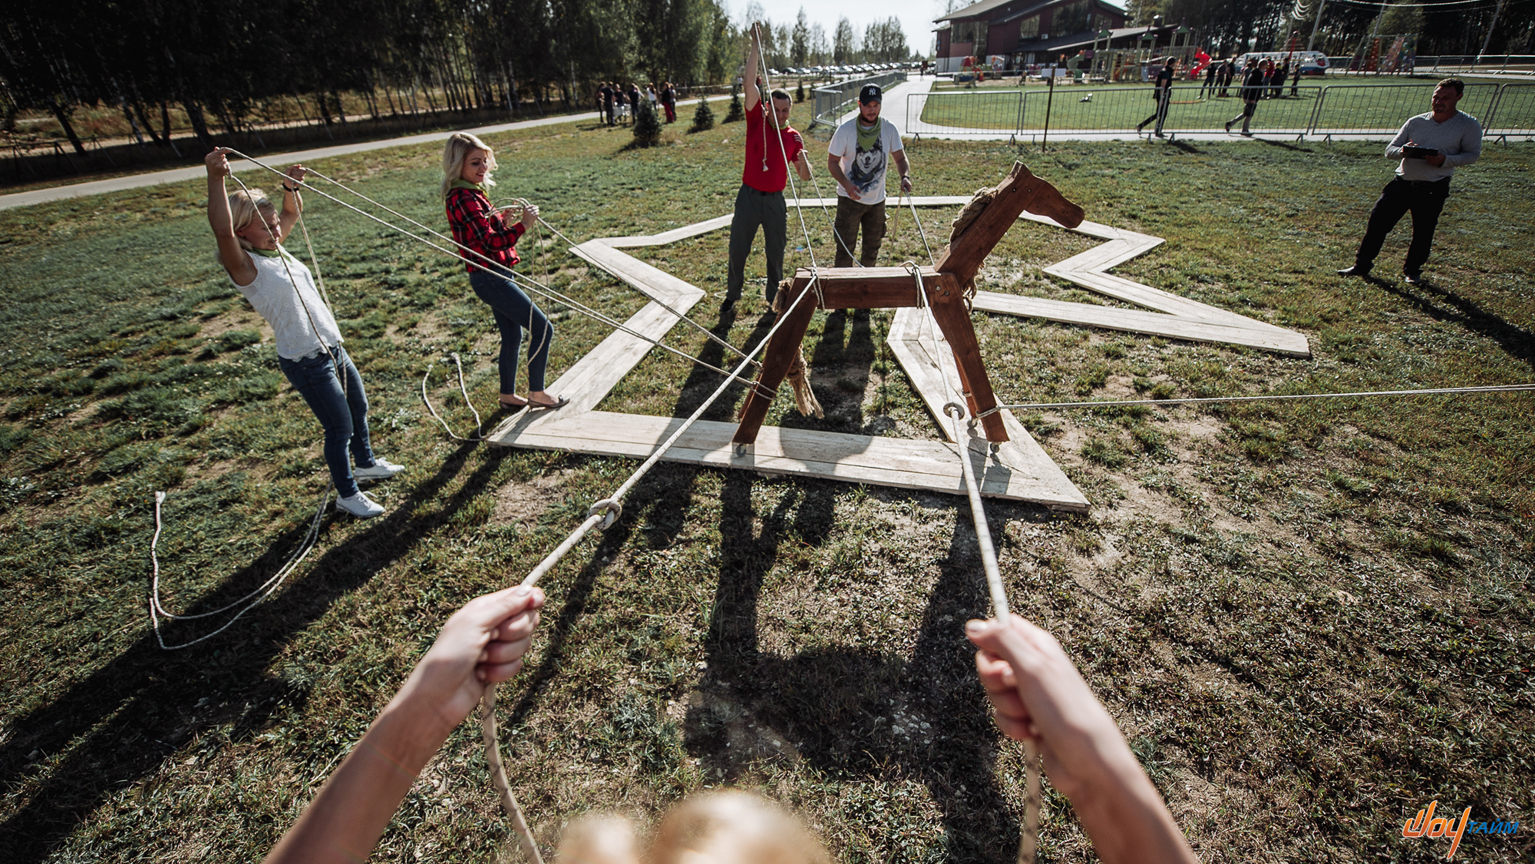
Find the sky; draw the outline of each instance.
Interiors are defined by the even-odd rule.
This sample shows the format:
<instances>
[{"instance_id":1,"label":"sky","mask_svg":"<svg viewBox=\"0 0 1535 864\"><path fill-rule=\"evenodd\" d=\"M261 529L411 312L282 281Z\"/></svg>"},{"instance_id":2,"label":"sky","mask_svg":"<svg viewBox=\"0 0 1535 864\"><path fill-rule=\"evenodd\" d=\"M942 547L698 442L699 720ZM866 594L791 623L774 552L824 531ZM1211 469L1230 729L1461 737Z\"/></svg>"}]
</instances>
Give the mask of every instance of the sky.
<instances>
[{"instance_id":1,"label":"sky","mask_svg":"<svg viewBox=\"0 0 1535 864\"><path fill-rule=\"evenodd\" d=\"M850 11L846 5L802 0L755 0L775 28L787 24L792 26L801 7L805 10L808 24L821 23L830 42L839 18L847 16L861 40L864 28L875 20L896 16L902 23L908 47L925 55L930 55L933 47L933 20L945 14L948 4L942 0L880 0L876 3L857 4L857 11ZM725 7L736 24L744 24L747 7L754 0L726 0ZM976 0L955 0L952 8L959 9L969 5ZM1125 4L1109 0L1120 6Z\"/></svg>"}]
</instances>

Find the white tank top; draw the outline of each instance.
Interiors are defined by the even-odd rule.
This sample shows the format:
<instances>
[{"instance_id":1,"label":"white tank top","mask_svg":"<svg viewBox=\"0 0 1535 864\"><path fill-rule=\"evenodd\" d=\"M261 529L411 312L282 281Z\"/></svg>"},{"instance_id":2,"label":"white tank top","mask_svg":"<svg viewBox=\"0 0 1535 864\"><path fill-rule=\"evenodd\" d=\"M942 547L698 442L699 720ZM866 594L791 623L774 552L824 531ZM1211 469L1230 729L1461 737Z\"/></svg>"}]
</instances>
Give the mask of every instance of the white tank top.
<instances>
[{"instance_id":1,"label":"white tank top","mask_svg":"<svg viewBox=\"0 0 1535 864\"><path fill-rule=\"evenodd\" d=\"M244 296L273 329L277 352L281 358L297 360L338 344L342 341L336 322L317 291L310 270L300 261L280 248L283 258L266 256L246 251L257 271L255 279L248 285L236 285Z\"/></svg>"}]
</instances>

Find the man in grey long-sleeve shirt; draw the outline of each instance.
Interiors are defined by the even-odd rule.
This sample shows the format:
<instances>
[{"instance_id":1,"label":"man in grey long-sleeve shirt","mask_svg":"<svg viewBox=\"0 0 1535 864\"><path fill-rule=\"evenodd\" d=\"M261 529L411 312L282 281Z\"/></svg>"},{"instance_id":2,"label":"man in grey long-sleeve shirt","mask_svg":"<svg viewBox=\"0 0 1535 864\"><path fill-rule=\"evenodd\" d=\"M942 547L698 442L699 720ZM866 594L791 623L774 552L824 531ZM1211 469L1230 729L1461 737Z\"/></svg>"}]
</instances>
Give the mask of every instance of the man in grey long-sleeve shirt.
<instances>
[{"instance_id":1,"label":"man in grey long-sleeve shirt","mask_svg":"<svg viewBox=\"0 0 1535 864\"><path fill-rule=\"evenodd\" d=\"M1405 282L1417 285L1423 265L1428 258L1437 222L1448 194L1450 179L1455 167L1477 161L1481 151L1482 128L1476 119L1455 109L1465 87L1460 79L1448 78L1439 82L1432 95L1432 111L1409 118L1384 151L1388 159L1400 159L1394 179L1385 187L1372 210L1353 265L1337 272L1341 275L1367 276L1386 236L1405 213L1411 212L1413 229L1411 243L1403 267Z\"/></svg>"}]
</instances>

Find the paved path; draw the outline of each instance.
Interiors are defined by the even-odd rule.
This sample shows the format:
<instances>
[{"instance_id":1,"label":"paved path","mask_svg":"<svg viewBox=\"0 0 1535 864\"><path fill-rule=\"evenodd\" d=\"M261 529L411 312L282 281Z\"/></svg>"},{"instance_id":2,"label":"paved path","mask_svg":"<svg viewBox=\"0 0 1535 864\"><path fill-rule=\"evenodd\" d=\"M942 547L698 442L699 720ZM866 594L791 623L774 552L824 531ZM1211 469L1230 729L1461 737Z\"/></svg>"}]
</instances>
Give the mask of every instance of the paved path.
<instances>
[{"instance_id":1,"label":"paved path","mask_svg":"<svg viewBox=\"0 0 1535 864\"><path fill-rule=\"evenodd\" d=\"M204 166L200 162L194 167L171 169L50 188L0 195L0 210L124 190L199 179L206 176ZM330 157L417 144L442 142L448 134L444 130L395 138L317 148L278 154L265 154L259 158L267 164L287 164L318 160ZM574 114L565 114L531 120L518 121L485 126L463 130L481 136L563 123L596 120L595 110ZM236 159L230 162L233 171L263 170L250 162ZM709 97L711 102L730 99L726 96Z\"/></svg>"}]
</instances>

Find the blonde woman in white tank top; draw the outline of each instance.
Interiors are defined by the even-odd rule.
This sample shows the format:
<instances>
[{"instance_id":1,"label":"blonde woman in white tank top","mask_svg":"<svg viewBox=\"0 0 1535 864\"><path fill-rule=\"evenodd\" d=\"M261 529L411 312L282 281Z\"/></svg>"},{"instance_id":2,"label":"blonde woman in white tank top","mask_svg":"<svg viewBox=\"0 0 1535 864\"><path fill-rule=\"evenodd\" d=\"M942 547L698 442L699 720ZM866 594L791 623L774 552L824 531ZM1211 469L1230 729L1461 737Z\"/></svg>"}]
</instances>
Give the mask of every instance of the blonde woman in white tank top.
<instances>
[{"instance_id":1,"label":"blonde woman in white tank top","mask_svg":"<svg viewBox=\"0 0 1535 864\"><path fill-rule=\"evenodd\" d=\"M301 165L291 166L283 183L283 205L280 214L261 191L226 193L225 178L230 174L226 148L216 148L205 157L208 179L208 217L218 245L219 260L235 285L273 329L281 369L321 422L325 435L323 452L338 495L337 508L362 518L380 515L385 510L358 488L358 482L388 479L403 469L372 453L367 421L367 399L361 377L342 345L338 326L316 288L309 269L280 246L296 222L302 203L297 188L306 171Z\"/></svg>"}]
</instances>

